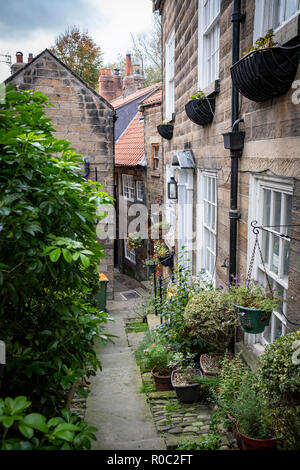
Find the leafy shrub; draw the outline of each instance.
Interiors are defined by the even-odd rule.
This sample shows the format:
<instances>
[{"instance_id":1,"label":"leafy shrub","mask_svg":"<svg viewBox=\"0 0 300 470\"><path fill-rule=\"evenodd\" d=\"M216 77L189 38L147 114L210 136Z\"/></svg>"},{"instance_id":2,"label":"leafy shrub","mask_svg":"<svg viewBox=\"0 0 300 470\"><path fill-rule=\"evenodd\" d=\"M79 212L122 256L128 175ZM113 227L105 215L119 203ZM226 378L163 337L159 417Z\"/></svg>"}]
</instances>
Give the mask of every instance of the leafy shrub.
<instances>
[{"instance_id":1,"label":"leafy shrub","mask_svg":"<svg viewBox=\"0 0 300 470\"><path fill-rule=\"evenodd\" d=\"M94 433L97 429L89 426L84 422L73 416L66 410L61 410L61 415L48 420L45 416L39 413L27 413L32 403L23 396L19 396L14 399L8 397L3 400L0 397L0 426L1 450L89 450L91 447L90 439L96 440Z\"/></svg>"},{"instance_id":2,"label":"leafy shrub","mask_svg":"<svg viewBox=\"0 0 300 470\"><path fill-rule=\"evenodd\" d=\"M219 435L217 434L211 433L206 436L202 436L202 441L200 442L194 442L184 441L178 446L178 450L219 450L221 446L221 440Z\"/></svg>"},{"instance_id":3,"label":"leafy shrub","mask_svg":"<svg viewBox=\"0 0 300 470\"><path fill-rule=\"evenodd\" d=\"M267 312L271 312L276 309L278 305L283 299L279 297L278 293L274 290L270 290L258 281L253 279L249 280L241 278L239 281L235 277L236 283L229 284L228 288L229 295L231 299L236 305L245 307L250 308L260 309Z\"/></svg>"},{"instance_id":4,"label":"leafy shrub","mask_svg":"<svg viewBox=\"0 0 300 470\"><path fill-rule=\"evenodd\" d=\"M143 351L142 365L144 369L150 371L154 369L156 373L163 376L170 375L171 371L171 367L169 365L172 355L172 353L168 350L166 346L158 344L152 344Z\"/></svg>"},{"instance_id":5,"label":"leafy shrub","mask_svg":"<svg viewBox=\"0 0 300 470\"><path fill-rule=\"evenodd\" d=\"M232 339L234 330L237 320L229 295L218 290L208 289L204 289L190 299L185 309L184 315L186 327L189 329L193 338L199 338L206 343L214 347L216 351L223 352L228 348L229 344Z\"/></svg>"},{"instance_id":6,"label":"leafy shrub","mask_svg":"<svg viewBox=\"0 0 300 470\"><path fill-rule=\"evenodd\" d=\"M264 353L261 357L259 371L260 384L269 407L273 410L273 413L276 418L275 422L280 431L285 436L286 445L289 449L300 450L300 366L297 359L297 349L300 345L300 331L279 337L271 344L266 347Z\"/></svg>"},{"instance_id":7,"label":"leafy shrub","mask_svg":"<svg viewBox=\"0 0 300 470\"><path fill-rule=\"evenodd\" d=\"M231 406L238 394L241 386L243 382L247 377L250 371L243 362L239 356L236 356L230 359L225 356L222 362L222 368L219 377L218 396L220 400L221 406L226 409L227 412L231 413Z\"/></svg>"},{"instance_id":8,"label":"leafy shrub","mask_svg":"<svg viewBox=\"0 0 300 470\"><path fill-rule=\"evenodd\" d=\"M257 375L249 373L245 380L243 381L235 399L232 404L231 408L233 417L237 420L238 431L250 437L258 439L266 439L274 436L274 432L270 424L270 417L261 392L256 385L257 385Z\"/></svg>"},{"instance_id":9,"label":"leafy shrub","mask_svg":"<svg viewBox=\"0 0 300 470\"><path fill-rule=\"evenodd\" d=\"M46 96L39 92L27 91L15 91L10 85L6 90L6 103L0 105L0 229L1 236L0 253L0 339L6 342L7 366L3 369L2 396L26 395L33 403L35 408L51 414L57 410L68 388L84 375L94 374L100 365L93 350L93 339L99 335L105 342L109 338L104 332L104 327L109 318L107 314L98 312L92 296L99 284L97 269L100 260L105 254L96 237L95 218L102 219L98 212L102 204L113 202L99 184L82 180L81 173L82 156L73 153L69 142L53 138L51 121L44 115L44 108L51 106Z\"/></svg>"}]
</instances>

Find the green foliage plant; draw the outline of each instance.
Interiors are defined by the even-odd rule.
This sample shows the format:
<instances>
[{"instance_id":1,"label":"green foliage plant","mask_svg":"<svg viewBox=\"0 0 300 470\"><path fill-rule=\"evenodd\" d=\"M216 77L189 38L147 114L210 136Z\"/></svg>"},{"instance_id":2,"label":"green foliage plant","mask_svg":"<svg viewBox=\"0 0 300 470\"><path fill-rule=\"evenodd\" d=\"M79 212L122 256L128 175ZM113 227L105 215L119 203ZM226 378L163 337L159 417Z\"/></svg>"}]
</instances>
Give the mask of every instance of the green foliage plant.
<instances>
[{"instance_id":1,"label":"green foliage plant","mask_svg":"<svg viewBox=\"0 0 300 470\"><path fill-rule=\"evenodd\" d=\"M142 245L142 238L137 234L139 233L133 233L128 235L126 243L129 248L131 249L140 248Z\"/></svg>"},{"instance_id":2,"label":"green foliage plant","mask_svg":"<svg viewBox=\"0 0 300 470\"><path fill-rule=\"evenodd\" d=\"M169 364L171 360L172 354L167 348L167 347L161 344L151 344L148 348L144 349L143 354L142 364L145 370L155 370L156 373L161 376L166 376L170 375L172 369Z\"/></svg>"},{"instance_id":3,"label":"green foliage plant","mask_svg":"<svg viewBox=\"0 0 300 470\"><path fill-rule=\"evenodd\" d=\"M300 366L297 354L300 348L300 331L296 331L277 338L272 344L266 346L265 351L261 358L258 372L262 391L266 401L275 416L274 423L279 431L284 435L285 444L289 450L300 450Z\"/></svg>"},{"instance_id":4,"label":"green foliage plant","mask_svg":"<svg viewBox=\"0 0 300 470\"><path fill-rule=\"evenodd\" d=\"M205 98L205 95L203 91L201 90L198 91L190 97L190 100L201 100Z\"/></svg>"},{"instance_id":5,"label":"green foliage plant","mask_svg":"<svg viewBox=\"0 0 300 470\"><path fill-rule=\"evenodd\" d=\"M268 439L274 437L274 430L271 424L270 412L266 406L261 389L257 386L258 380L256 374L250 373L243 382L231 407L233 416L237 423L237 428L239 432L255 439Z\"/></svg>"},{"instance_id":6,"label":"green foliage plant","mask_svg":"<svg viewBox=\"0 0 300 470\"><path fill-rule=\"evenodd\" d=\"M191 298L185 308L184 317L186 326L189 330L194 338L197 338L214 347L217 352L225 352L231 341L237 320L232 303L231 299L229 294L219 290L209 289L204 289Z\"/></svg>"},{"instance_id":7,"label":"green foliage plant","mask_svg":"<svg viewBox=\"0 0 300 470\"><path fill-rule=\"evenodd\" d=\"M164 257L168 255L169 251L167 247L166 246L163 241L157 241L154 245L154 249L156 254L160 257Z\"/></svg>"},{"instance_id":8,"label":"green foliage plant","mask_svg":"<svg viewBox=\"0 0 300 470\"><path fill-rule=\"evenodd\" d=\"M270 290L269 287L265 287L263 284L258 281L253 279L249 280L242 277L239 280L236 276L233 283L228 285L228 290L229 296L234 304L240 306L244 307L257 309L262 310L267 312L271 312L278 307L278 303L282 301L282 298L277 293L275 288Z\"/></svg>"},{"instance_id":9,"label":"green foliage plant","mask_svg":"<svg viewBox=\"0 0 300 470\"><path fill-rule=\"evenodd\" d=\"M221 443L221 439L219 435L215 433L211 433L205 436L201 436L201 442L189 441L184 441L178 446L178 450L211 450L209 451L219 450L222 444Z\"/></svg>"},{"instance_id":10,"label":"green foliage plant","mask_svg":"<svg viewBox=\"0 0 300 470\"><path fill-rule=\"evenodd\" d=\"M232 412L231 408L232 404L236 399L240 389L243 382L247 378L250 371L238 355L230 359L225 356L222 362L222 368L219 377L218 391L219 402L226 412L231 413Z\"/></svg>"},{"instance_id":11,"label":"green foliage plant","mask_svg":"<svg viewBox=\"0 0 300 470\"><path fill-rule=\"evenodd\" d=\"M98 266L101 259L105 254L103 247L97 240L95 220L100 218L99 213L103 204L112 203L112 200L98 183L82 180L82 156L73 152L69 142L55 138L51 121L45 115L45 109L51 106L46 96L39 92L27 91L17 91L10 85L6 90L6 100L0 107L0 310L0 337L6 344L7 365L4 370L2 385L2 396L14 396L18 393L28 397L36 409L50 413L56 412L70 387L85 375L94 375L100 366L93 347L94 338L98 337L105 342L111 338L105 332L105 327L110 318L107 313L98 311L93 296L99 285Z\"/></svg>"},{"instance_id":12,"label":"green foliage plant","mask_svg":"<svg viewBox=\"0 0 300 470\"><path fill-rule=\"evenodd\" d=\"M266 49L267 48L271 48L277 45L277 44L274 40L274 34L273 29L269 29L265 36L259 38L255 41L255 45L250 47L243 53L244 55L249 53L249 52Z\"/></svg>"},{"instance_id":13,"label":"green foliage plant","mask_svg":"<svg viewBox=\"0 0 300 470\"><path fill-rule=\"evenodd\" d=\"M97 429L88 425L75 416L72 416L68 410L62 410L59 416L48 419L42 414L33 412L28 413L31 403L25 396L19 396L13 399L9 397L0 400L0 450L91 450L91 439L96 440L95 432Z\"/></svg>"}]
</instances>

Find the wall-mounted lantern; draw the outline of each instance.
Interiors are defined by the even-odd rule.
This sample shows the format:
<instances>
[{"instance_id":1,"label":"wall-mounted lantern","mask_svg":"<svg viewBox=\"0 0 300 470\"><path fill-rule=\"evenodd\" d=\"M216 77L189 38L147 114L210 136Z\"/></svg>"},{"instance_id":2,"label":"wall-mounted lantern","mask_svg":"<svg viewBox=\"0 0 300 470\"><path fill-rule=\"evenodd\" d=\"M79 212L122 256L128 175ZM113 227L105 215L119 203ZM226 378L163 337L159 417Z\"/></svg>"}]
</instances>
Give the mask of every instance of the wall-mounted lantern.
<instances>
[{"instance_id":1,"label":"wall-mounted lantern","mask_svg":"<svg viewBox=\"0 0 300 470\"><path fill-rule=\"evenodd\" d=\"M175 176L171 176L171 177L168 183L168 199L175 200L178 198L178 191L177 182L174 177Z\"/></svg>"}]
</instances>

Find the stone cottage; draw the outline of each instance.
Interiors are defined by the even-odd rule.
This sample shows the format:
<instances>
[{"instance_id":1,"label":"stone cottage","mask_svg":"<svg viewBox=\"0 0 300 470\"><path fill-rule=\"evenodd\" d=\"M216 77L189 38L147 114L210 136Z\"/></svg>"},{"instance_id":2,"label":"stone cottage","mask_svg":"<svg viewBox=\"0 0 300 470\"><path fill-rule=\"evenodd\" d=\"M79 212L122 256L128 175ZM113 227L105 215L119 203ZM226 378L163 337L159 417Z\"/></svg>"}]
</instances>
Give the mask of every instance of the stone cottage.
<instances>
[{"instance_id":1,"label":"stone cottage","mask_svg":"<svg viewBox=\"0 0 300 470\"><path fill-rule=\"evenodd\" d=\"M30 89L43 92L55 106L45 110L47 116L52 119L53 126L56 131L55 138L65 139L71 142L77 153L82 154L84 159L85 176L102 184L105 190L110 196L114 197L114 132L115 110L109 102L97 93L75 74L52 53L46 49L35 57L30 56L27 64L23 63L23 56L21 52L17 52L17 61L12 67L12 74L4 83L12 84L21 89ZM114 239L107 239L104 243L106 255L101 261L98 269L108 277L107 297L112 299L113 291L114 253L113 247ZM105 228L114 234L114 226Z\"/></svg>"},{"instance_id":2,"label":"stone cottage","mask_svg":"<svg viewBox=\"0 0 300 470\"><path fill-rule=\"evenodd\" d=\"M272 284L287 298L294 297L294 303L282 303L273 313L270 324L261 335L243 334L237 347L254 367L265 346L279 336L299 327L300 237L300 188L299 177L300 111L297 90L299 86L300 72L298 67L299 49L294 48L289 85L283 90L281 82L286 80L288 67L279 62L271 67L272 75L268 87L259 86L255 81L250 84L252 95L242 88L240 94L231 77L231 66L243 57L243 53L270 29L274 30L276 43L287 46L299 45L299 1L267 0L244 1L238 0L153 0L154 9L160 12L162 19L163 47L163 120L173 125L173 139L163 142L165 181L173 175L177 181L178 199L170 201L170 218L175 235L173 243L177 252L183 244L187 250L186 260L195 275L201 271L201 276L215 285L228 280L231 275L246 274L250 264L255 238L251 224L256 220L259 227L259 241L262 248L263 262L256 251L252 275L265 283L267 274ZM188 113L186 106L198 89L204 93L206 106L204 121ZM234 149L232 142L224 148L224 133L229 138L232 130L240 135L241 143ZM281 66L283 73L277 82L277 89L270 92ZM239 80L250 76L240 73ZM164 202L168 201L165 187Z\"/></svg>"}]
</instances>

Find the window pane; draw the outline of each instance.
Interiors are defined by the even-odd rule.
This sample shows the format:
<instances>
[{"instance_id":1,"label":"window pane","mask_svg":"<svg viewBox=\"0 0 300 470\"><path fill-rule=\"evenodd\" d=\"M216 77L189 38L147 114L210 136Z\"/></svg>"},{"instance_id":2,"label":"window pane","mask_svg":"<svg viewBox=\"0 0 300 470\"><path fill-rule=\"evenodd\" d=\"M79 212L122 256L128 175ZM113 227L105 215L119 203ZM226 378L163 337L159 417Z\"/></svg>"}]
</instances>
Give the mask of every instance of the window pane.
<instances>
[{"instance_id":1,"label":"window pane","mask_svg":"<svg viewBox=\"0 0 300 470\"><path fill-rule=\"evenodd\" d=\"M286 197L286 210L285 225L289 225L291 224L292 212L292 196L288 195ZM290 227L286 227L286 230L283 230L283 232L290 236L291 230L291 228Z\"/></svg>"},{"instance_id":2,"label":"window pane","mask_svg":"<svg viewBox=\"0 0 300 470\"><path fill-rule=\"evenodd\" d=\"M262 236L262 249L264 261L264 263L268 265L269 263L269 253L270 237L270 233L263 231Z\"/></svg>"},{"instance_id":3,"label":"window pane","mask_svg":"<svg viewBox=\"0 0 300 470\"><path fill-rule=\"evenodd\" d=\"M274 243L273 248L273 254L272 265L271 270L276 274L278 274L279 262L279 251L280 241L278 237L274 235L273 236Z\"/></svg>"},{"instance_id":4,"label":"window pane","mask_svg":"<svg viewBox=\"0 0 300 470\"><path fill-rule=\"evenodd\" d=\"M286 279L287 279L288 275L289 263L289 253L290 245L289 241L283 240L283 278Z\"/></svg>"},{"instance_id":5,"label":"window pane","mask_svg":"<svg viewBox=\"0 0 300 470\"><path fill-rule=\"evenodd\" d=\"M286 1L285 10L285 20L286 20L294 14L295 14L298 8L298 0L288 0Z\"/></svg>"},{"instance_id":6,"label":"window pane","mask_svg":"<svg viewBox=\"0 0 300 470\"><path fill-rule=\"evenodd\" d=\"M264 215L263 220L263 224L267 226L271 225L270 220L271 201L271 191L269 190L264 189L264 210L263 208Z\"/></svg>"},{"instance_id":7,"label":"window pane","mask_svg":"<svg viewBox=\"0 0 300 470\"><path fill-rule=\"evenodd\" d=\"M272 339L274 340L281 336L282 334L282 323L279 318L275 315L273 315L274 327L274 337Z\"/></svg>"},{"instance_id":8,"label":"window pane","mask_svg":"<svg viewBox=\"0 0 300 470\"><path fill-rule=\"evenodd\" d=\"M280 233L281 212L281 193L277 192L274 192L274 220L273 225L275 225L274 231L275 230Z\"/></svg>"}]
</instances>

